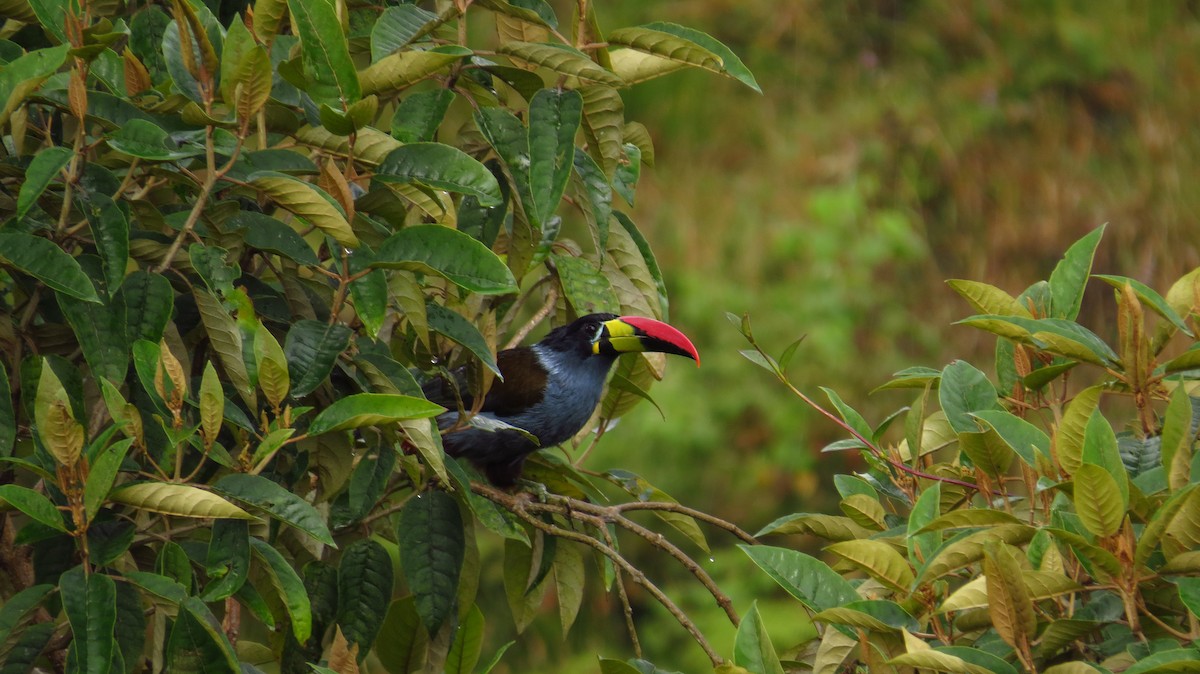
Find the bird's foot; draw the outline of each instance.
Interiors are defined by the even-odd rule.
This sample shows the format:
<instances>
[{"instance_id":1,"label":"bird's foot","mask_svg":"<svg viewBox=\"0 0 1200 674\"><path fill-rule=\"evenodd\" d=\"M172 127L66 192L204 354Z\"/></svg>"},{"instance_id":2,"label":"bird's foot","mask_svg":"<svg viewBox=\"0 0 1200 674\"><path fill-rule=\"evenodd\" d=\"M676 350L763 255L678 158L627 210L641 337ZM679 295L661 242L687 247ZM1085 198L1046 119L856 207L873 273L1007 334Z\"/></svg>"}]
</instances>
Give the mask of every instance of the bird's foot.
<instances>
[{"instance_id":1,"label":"bird's foot","mask_svg":"<svg viewBox=\"0 0 1200 674\"><path fill-rule=\"evenodd\" d=\"M550 492L544 484L534 481L521 478L516 482L522 493L528 495L529 498L534 499L543 504L548 502L550 498Z\"/></svg>"}]
</instances>

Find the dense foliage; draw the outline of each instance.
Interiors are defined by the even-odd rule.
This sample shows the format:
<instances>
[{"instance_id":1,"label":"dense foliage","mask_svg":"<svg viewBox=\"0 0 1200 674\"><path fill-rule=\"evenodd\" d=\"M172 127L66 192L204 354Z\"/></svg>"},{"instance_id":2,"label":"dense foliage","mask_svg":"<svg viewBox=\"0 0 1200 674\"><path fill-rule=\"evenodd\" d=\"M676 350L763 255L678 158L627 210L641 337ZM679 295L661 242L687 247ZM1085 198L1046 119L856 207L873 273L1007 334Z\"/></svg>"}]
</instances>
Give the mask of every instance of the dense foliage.
<instances>
[{"instance_id":1,"label":"dense foliage","mask_svg":"<svg viewBox=\"0 0 1200 674\"><path fill-rule=\"evenodd\" d=\"M787 651L787 657L823 674L841 671L912 671L1075 674L1122 671L1133 674L1198 671L1200 655L1194 644L1200 633L1200 455L1195 452L1200 413L1197 381L1200 377L1200 268L1180 278L1164 295L1129 277L1090 273L1103 227L1072 245L1047 281L1037 282L1015 298L993 285L959 279L948 282L978 313L958 323L998 335L992 378L970 362L957 359L941 370L916 367L899 372L880 391L917 391L911 405L873 425L828 388L828 410L791 385L785 370L803 345L797 342L775 359L757 344L747 319L734 322L755 348L743 353L852 435L823 450L860 452L870 470L833 478L843 514L798 513L777 519L757 535L806 534L825 539L832 565L787 547L747 546L743 550L824 626L822 635ZM1117 322L1113 345L1076 321L1089 279L1115 299Z\"/></svg>"},{"instance_id":2,"label":"dense foliage","mask_svg":"<svg viewBox=\"0 0 1200 674\"><path fill-rule=\"evenodd\" d=\"M420 377L471 362L473 390L490 386L498 347L519 342L542 322L600 310L664 318L665 283L646 241L616 200L633 203L641 169L654 160L648 129L624 117L621 88L687 67L723 74L756 89L753 77L729 49L704 33L669 22L601 31L593 2L579 1L568 24L543 0L373 4L304 0L258 0L251 8L177 0L164 5L32 0L6 3L0 86L5 221L0 231L0 505L0 662L7 673L49 668L67 671L488 671L505 649L483 641L485 617L474 601L480 580L479 534L504 540L504 584L515 621L522 628L554 587L564 630L577 618L587 577L620 598L638 652L626 583L638 586L669 609L717 665L724 662L681 610L620 551L619 532L633 532L686 566L737 622L736 614L702 569L672 542L624 513L652 509L663 523L705 550L698 518L750 539L734 527L684 508L635 474L582 472L585 456L546 452L529 473L549 491L534 501L489 488L466 466L444 456L432 417L444 410L421 397ZM665 365L661 358L637 356L621 363L591 428L602 428L642 399ZM606 672L635 666L610 660Z\"/></svg>"}]
</instances>

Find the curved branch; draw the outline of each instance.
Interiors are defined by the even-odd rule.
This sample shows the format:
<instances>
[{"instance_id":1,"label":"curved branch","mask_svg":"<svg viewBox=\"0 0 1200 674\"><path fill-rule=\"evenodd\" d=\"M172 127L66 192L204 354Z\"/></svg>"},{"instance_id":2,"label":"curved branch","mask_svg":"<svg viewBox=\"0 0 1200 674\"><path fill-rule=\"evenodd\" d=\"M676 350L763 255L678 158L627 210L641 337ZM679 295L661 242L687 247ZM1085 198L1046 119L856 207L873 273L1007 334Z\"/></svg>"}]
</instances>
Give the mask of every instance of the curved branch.
<instances>
[{"instance_id":1,"label":"curved branch","mask_svg":"<svg viewBox=\"0 0 1200 674\"><path fill-rule=\"evenodd\" d=\"M504 507L525 522L544 533L588 546L607 557L630 578L645 589L669 612L703 649L715 668L725 662L716 652L691 619L652 581L640 570L609 545L591 536L546 522L533 514L533 510L565 515L567 509L562 505L534 502L522 496L516 496L484 485L472 484L473 491ZM581 513L569 513L570 518L580 521L592 519Z\"/></svg>"}]
</instances>

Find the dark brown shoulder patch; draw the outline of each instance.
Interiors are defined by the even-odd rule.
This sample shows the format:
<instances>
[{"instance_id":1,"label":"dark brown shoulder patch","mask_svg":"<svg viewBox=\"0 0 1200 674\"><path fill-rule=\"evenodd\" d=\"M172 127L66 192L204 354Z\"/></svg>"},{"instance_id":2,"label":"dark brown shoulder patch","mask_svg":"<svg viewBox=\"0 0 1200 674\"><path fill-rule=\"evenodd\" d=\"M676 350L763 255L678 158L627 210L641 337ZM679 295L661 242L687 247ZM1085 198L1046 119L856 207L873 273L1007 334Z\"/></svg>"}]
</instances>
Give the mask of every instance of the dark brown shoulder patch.
<instances>
[{"instance_id":1,"label":"dark brown shoulder patch","mask_svg":"<svg viewBox=\"0 0 1200 674\"><path fill-rule=\"evenodd\" d=\"M529 346L500 351L497 357L497 364L504 378L502 382L496 379L487 395L482 410L505 416L514 415L540 402L543 398L547 382L547 373L541 365L534 351Z\"/></svg>"}]
</instances>

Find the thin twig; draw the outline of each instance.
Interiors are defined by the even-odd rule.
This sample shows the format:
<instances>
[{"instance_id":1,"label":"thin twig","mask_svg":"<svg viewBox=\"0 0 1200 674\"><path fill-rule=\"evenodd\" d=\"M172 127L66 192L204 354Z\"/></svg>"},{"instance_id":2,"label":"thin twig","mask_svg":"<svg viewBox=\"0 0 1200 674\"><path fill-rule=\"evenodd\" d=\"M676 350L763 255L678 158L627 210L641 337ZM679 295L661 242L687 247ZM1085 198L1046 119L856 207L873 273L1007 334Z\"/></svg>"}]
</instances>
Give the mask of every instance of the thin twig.
<instances>
[{"instance_id":1,"label":"thin twig","mask_svg":"<svg viewBox=\"0 0 1200 674\"><path fill-rule=\"evenodd\" d=\"M547 290L545 303L531 319L517 331L505 346L505 349L512 348L520 344L536 326L546 319L553 310L557 302L558 296L558 289L552 284Z\"/></svg>"},{"instance_id":2,"label":"thin twig","mask_svg":"<svg viewBox=\"0 0 1200 674\"><path fill-rule=\"evenodd\" d=\"M776 377L795 395L812 408L845 430L864 445L873 455L900 471L918 478L955 485L996 496L1004 496L999 492L985 488L980 485L962 480L934 475L913 468L902 462L897 461L889 456L876 445L836 415L827 410L810 398L791 383L782 372L776 372Z\"/></svg>"},{"instance_id":3,"label":"thin twig","mask_svg":"<svg viewBox=\"0 0 1200 674\"><path fill-rule=\"evenodd\" d=\"M693 622L670 598L638 568L611 547L593 537L548 523L530 513L528 509L534 503L524 498L515 496L487 487L482 488L476 487L475 491L501 505L527 523L546 534L573 541L589 546L607 557L636 583L644 588L669 612L703 649L715 668L724 662Z\"/></svg>"},{"instance_id":4,"label":"thin twig","mask_svg":"<svg viewBox=\"0 0 1200 674\"><path fill-rule=\"evenodd\" d=\"M621 603L627 630L633 646L635 657L641 659L643 654L633 617L633 609L621 574L616 574L614 579L619 599ZM615 545L610 530L606 527L600 530L608 546L615 549Z\"/></svg>"},{"instance_id":5,"label":"thin twig","mask_svg":"<svg viewBox=\"0 0 1200 674\"><path fill-rule=\"evenodd\" d=\"M747 543L756 545L760 542L752 535L741 529L732 523L695 509L677 503L663 502L631 502L613 505L611 508L621 512L643 510L674 512L688 516L727 531Z\"/></svg>"},{"instance_id":6,"label":"thin twig","mask_svg":"<svg viewBox=\"0 0 1200 674\"><path fill-rule=\"evenodd\" d=\"M570 520L582 521L598 529L604 529L606 523L612 523L636 534L674 558L699 580L714 598L735 626L741 622L732 606L732 602L719 588L703 568L661 534L652 531L614 512L610 508L552 494L547 497L560 503L529 503L527 507L533 511L560 515Z\"/></svg>"}]
</instances>

